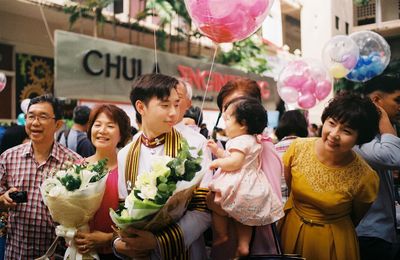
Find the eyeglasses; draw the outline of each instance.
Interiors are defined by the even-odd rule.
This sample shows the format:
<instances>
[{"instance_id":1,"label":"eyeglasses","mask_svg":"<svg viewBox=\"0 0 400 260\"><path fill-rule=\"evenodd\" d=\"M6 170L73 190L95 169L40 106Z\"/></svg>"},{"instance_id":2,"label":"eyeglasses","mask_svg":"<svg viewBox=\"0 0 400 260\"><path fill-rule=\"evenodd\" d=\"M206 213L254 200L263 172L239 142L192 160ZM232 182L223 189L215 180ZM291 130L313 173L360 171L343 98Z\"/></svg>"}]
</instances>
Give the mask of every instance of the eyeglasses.
<instances>
[{"instance_id":1,"label":"eyeglasses","mask_svg":"<svg viewBox=\"0 0 400 260\"><path fill-rule=\"evenodd\" d=\"M57 119L54 117L50 117L50 116L45 114L39 115L31 114L27 114L25 118L27 122L32 123L36 118L39 122L40 123L45 123L52 119Z\"/></svg>"}]
</instances>

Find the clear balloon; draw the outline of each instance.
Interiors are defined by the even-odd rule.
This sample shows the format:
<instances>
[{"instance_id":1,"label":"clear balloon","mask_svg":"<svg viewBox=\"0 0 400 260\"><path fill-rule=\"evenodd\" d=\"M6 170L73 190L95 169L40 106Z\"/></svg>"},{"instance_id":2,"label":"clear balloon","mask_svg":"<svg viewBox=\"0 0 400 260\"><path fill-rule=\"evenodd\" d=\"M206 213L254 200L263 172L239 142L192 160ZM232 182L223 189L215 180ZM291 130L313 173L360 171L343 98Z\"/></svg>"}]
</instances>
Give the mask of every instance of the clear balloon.
<instances>
[{"instance_id":1,"label":"clear balloon","mask_svg":"<svg viewBox=\"0 0 400 260\"><path fill-rule=\"evenodd\" d=\"M23 113L26 114L27 112L27 111L30 101L29 97L28 99L25 99L21 102L20 107Z\"/></svg>"},{"instance_id":2,"label":"clear balloon","mask_svg":"<svg viewBox=\"0 0 400 260\"><path fill-rule=\"evenodd\" d=\"M5 89L7 81L7 79L4 73L0 73L0 92L1 92Z\"/></svg>"},{"instance_id":3,"label":"clear balloon","mask_svg":"<svg viewBox=\"0 0 400 260\"><path fill-rule=\"evenodd\" d=\"M335 78L343 78L355 67L357 62L359 58L359 49L355 42L348 36L341 35L337 35L327 42L324 47L322 53L322 60L325 66L328 70L331 76Z\"/></svg>"},{"instance_id":4,"label":"clear balloon","mask_svg":"<svg viewBox=\"0 0 400 260\"><path fill-rule=\"evenodd\" d=\"M326 98L332 90L332 81L327 71L320 62L313 60L307 60L301 59L299 60L291 61L280 73L277 84L278 93L284 102L292 107L295 107L303 109L309 109L315 106L320 101Z\"/></svg>"},{"instance_id":5,"label":"clear balloon","mask_svg":"<svg viewBox=\"0 0 400 260\"><path fill-rule=\"evenodd\" d=\"M185 4L189 14L200 32L212 40L217 43L222 43L238 41L242 40L248 37L252 34L259 28L266 17L273 3L273 0L185 0Z\"/></svg>"},{"instance_id":6,"label":"clear balloon","mask_svg":"<svg viewBox=\"0 0 400 260\"><path fill-rule=\"evenodd\" d=\"M356 65L352 71L348 74L347 74L346 78L352 81L360 82L364 82L382 73L389 63L391 54L390 47L384 38L378 34L374 32L370 31L361 31L353 33L349 36L357 45L359 49L360 56Z\"/></svg>"}]
</instances>

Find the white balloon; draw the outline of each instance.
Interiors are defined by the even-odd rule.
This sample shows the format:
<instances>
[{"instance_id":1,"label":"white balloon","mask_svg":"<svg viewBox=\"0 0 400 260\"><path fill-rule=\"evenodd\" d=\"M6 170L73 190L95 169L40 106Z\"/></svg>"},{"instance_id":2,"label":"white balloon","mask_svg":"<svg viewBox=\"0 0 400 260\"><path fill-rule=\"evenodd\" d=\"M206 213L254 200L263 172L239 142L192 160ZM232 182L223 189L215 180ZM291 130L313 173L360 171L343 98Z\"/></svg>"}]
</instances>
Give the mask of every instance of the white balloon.
<instances>
[{"instance_id":1,"label":"white balloon","mask_svg":"<svg viewBox=\"0 0 400 260\"><path fill-rule=\"evenodd\" d=\"M21 109L24 114L28 113L27 112L28 107L30 102L30 99L25 99L21 102L20 107Z\"/></svg>"}]
</instances>

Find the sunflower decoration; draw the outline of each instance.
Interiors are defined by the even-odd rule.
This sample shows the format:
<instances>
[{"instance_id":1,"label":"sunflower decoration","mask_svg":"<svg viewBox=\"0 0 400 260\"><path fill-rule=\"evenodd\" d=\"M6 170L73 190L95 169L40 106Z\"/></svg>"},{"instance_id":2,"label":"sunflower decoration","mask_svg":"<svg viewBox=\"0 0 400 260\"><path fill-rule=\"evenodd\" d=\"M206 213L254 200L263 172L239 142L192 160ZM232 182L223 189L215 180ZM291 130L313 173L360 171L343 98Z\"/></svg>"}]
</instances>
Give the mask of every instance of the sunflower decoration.
<instances>
[{"instance_id":1,"label":"sunflower decoration","mask_svg":"<svg viewBox=\"0 0 400 260\"><path fill-rule=\"evenodd\" d=\"M21 92L20 97L20 102L23 102L21 101L28 98L30 99L44 94L48 92L43 89L43 87L37 84L27 84Z\"/></svg>"},{"instance_id":2,"label":"sunflower decoration","mask_svg":"<svg viewBox=\"0 0 400 260\"><path fill-rule=\"evenodd\" d=\"M41 59L37 59L33 61L32 61L28 72L29 78L33 83L34 85L38 85L43 87L46 91L51 92L51 91L53 87L53 74L49 66L46 62Z\"/></svg>"}]
</instances>

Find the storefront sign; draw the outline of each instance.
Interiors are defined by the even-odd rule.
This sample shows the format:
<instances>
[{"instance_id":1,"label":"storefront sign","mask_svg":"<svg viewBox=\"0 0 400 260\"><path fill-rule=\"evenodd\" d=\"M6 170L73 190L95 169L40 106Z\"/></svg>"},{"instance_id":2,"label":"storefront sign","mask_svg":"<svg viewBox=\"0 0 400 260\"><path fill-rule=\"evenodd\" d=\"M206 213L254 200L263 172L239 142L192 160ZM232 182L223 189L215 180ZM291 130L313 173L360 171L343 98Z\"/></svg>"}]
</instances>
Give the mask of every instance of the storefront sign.
<instances>
[{"instance_id":1,"label":"storefront sign","mask_svg":"<svg viewBox=\"0 0 400 260\"><path fill-rule=\"evenodd\" d=\"M138 76L156 71L155 56L155 50L87 36L63 31L56 31L55 66L55 95L59 97L103 101L129 102L129 97L132 81ZM194 92L194 104L201 102L207 88L205 108L210 109L216 109L216 96L223 85L229 80L241 77L247 77L255 80L259 83L265 104L271 109L275 109L275 105L279 99L276 92L275 82L270 78L264 77L254 74L248 74L216 63L212 73L210 73L211 64L183 56L157 51L158 71L164 74L183 78L192 84Z\"/></svg>"}]
</instances>

